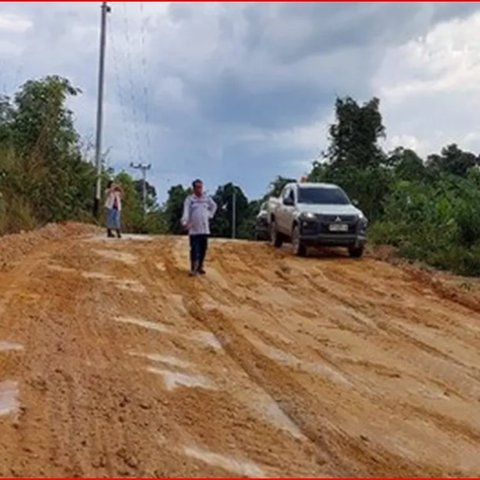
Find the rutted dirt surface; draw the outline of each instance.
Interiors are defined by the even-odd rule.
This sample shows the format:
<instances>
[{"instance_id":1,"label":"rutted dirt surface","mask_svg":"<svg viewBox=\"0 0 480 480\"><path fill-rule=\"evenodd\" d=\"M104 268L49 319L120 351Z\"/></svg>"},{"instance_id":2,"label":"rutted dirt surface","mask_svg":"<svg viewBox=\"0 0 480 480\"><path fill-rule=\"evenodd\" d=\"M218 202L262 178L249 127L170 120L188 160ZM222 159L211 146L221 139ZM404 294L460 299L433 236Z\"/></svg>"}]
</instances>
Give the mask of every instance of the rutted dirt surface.
<instances>
[{"instance_id":1,"label":"rutted dirt surface","mask_svg":"<svg viewBox=\"0 0 480 480\"><path fill-rule=\"evenodd\" d=\"M121 241L92 236L88 227L75 226L37 236L31 233L31 247L4 259L0 281L0 476L480 476L480 309L476 302L459 301L454 291L443 282L441 288L424 273L420 274L369 258L357 261L334 255L300 259L262 244L221 241L212 241L208 277L193 279L186 277L187 245L184 238L127 237ZM22 236L5 241L13 253ZM466 292L464 298L479 299L474 292Z\"/></svg>"}]
</instances>

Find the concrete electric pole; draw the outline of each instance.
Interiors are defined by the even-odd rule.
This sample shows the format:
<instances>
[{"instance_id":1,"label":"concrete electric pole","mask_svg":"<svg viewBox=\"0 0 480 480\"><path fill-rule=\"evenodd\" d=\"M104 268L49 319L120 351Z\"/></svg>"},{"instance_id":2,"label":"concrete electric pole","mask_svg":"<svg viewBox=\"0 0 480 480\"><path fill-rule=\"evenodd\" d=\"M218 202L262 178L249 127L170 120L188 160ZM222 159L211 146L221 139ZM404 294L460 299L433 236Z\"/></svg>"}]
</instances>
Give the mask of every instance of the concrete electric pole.
<instances>
[{"instance_id":1,"label":"concrete electric pole","mask_svg":"<svg viewBox=\"0 0 480 480\"><path fill-rule=\"evenodd\" d=\"M142 172L142 194L143 210L145 214L146 212L146 206L147 208L146 202L147 198L146 183L146 172L151 169L151 164L131 163L130 166L135 169L140 169Z\"/></svg>"},{"instance_id":2,"label":"concrete electric pole","mask_svg":"<svg viewBox=\"0 0 480 480\"><path fill-rule=\"evenodd\" d=\"M101 11L100 47L99 64L97 109L96 130L95 160L96 164L96 187L94 205L94 215L98 218L100 209L99 208L101 197L102 151L102 133L103 111L104 78L105 62L106 31L107 15L111 10L106 1L102 2Z\"/></svg>"}]
</instances>

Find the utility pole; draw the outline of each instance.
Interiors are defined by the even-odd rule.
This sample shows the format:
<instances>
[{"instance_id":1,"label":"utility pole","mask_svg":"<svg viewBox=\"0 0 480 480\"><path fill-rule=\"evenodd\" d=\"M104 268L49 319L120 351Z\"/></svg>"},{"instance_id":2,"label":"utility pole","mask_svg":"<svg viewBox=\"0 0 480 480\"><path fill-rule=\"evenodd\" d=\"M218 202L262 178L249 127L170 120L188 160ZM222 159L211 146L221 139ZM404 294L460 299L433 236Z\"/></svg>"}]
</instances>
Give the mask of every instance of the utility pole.
<instances>
[{"instance_id":1,"label":"utility pole","mask_svg":"<svg viewBox=\"0 0 480 480\"><path fill-rule=\"evenodd\" d=\"M146 182L146 172L151 169L151 164L133 163L133 162L130 164L131 168L138 169L142 170L142 194L143 210L145 214L146 212L146 201L147 197Z\"/></svg>"},{"instance_id":2,"label":"utility pole","mask_svg":"<svg viewBox=\"0 0 480 480\"><path fill-rule=\"evenodd\" d=\"M105 60L106 32L107 14L112 10L105 0L101 7L101 18L100 41L99 69L98 78L97 116L96 123L96 142L95 151L96 173L96 186L94 206L94 215L98 218L100 209L99 208L101 197L101 185L102 163L101 153L102 145L102 133L103 111L104 80Z\"/></svg>"},{"instance_id":3,"label":"utility pole","mask_svg":"<svg viewBox=\"0 0 480 480\"><path fill-rule=\"evenodd\" d=\"M234 188L232 198L232 239L236 239L236 190L234 186Z\"/></svg>"}]
</instances>

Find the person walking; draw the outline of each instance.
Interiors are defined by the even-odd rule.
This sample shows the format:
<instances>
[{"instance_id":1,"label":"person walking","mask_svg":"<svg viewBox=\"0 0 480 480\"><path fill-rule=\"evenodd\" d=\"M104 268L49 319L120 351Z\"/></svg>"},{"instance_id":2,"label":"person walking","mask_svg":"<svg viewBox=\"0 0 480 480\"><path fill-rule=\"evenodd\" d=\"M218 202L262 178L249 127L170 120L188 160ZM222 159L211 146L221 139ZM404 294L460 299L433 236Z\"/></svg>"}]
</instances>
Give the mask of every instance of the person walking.
<instances>
[{"instance_id":1,"label":"person walking","mask_svg":"<svg viewBox=\"0 0 480 480\"><path fill-rule=\"evenodd\" d=\"M105 207L107 211L107 237L111 238L114 237L113 231L115 231L118 238L121 238L121 218L122 202L123 192L121 186L110 180L107 185Z\"/></svg>"},{"instance_id":2,"label":"person walking","mask_svg":"<svg viewBox=\"0 0 480 480\"><path fill-rule=\"evenodd\" d=\"M208 238L210 234L210 221L214 216L217 210L217 206L213 199L204 193L203 188L203 182L198 179L192 183L193 193L186 198L184 204L183 215L181 221L182 225L188 232L190 243L190 276L205 275L204 264L208 246Z\"/></svg>"}]
</instances>

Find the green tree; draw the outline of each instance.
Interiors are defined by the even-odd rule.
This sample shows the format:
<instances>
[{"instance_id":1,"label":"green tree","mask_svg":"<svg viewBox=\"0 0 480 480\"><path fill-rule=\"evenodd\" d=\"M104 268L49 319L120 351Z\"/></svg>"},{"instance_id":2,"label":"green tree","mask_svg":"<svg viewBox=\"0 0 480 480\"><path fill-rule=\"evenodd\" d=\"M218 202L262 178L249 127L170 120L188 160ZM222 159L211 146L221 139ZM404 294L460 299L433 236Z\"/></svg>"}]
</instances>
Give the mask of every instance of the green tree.
<instances>
[{"instance_id":1,"label":"green tree","mask_svg":"<svg viewBox=\"0 0 480 480\"><path fill-rule=\"evenodd\" d=\"M177 185L170 188L168 192L168 197L163 210L164 212L166 226L169 233L178 235L186 232L181 224L181 218L183 214L183 208L186 197L191 193L191 189L186 189L181 185Z\"/></svg>"},{"instance_id":2,"label":"green tree","mask_svg":"<svg viewBox=\"0 0 480 480\"><path fill-rule=\"evenodd\" d=\"M161 208L156 207L155 209L148 211L146 215L145 226L145 232L151 234L164 234L168 233L168 228L164 212Z\"/></svg>"},{"instance_id":3,"label":"green tree","mask_svg":"<svg viewBox=\"0 0 480 480\"><path fill-rule=\"evenodd\" d=\"M238 228L238 238L251 240L255 238L255 230L256 218L262 204L264 200L255 200L249 202L246 212Z\"/></svg>"},{"instance_id":4,"label":"green tree","mask_svg":"<svg viewBox=\"0 0 480 480\"><path fill-rule=\"evenodd\" d=\"M249 202L240 187L236 186L231 183L229 183L218 188L213 198L217 205L217 212L212 223L212 236L230 238L232 234L233 204L233 197L235 191L236 217L235 225L237 234L239 231L239 227L244 221L247 215Z\"/></svg>"},{"instance_id":5,"label":"green tree","mask_svg":"<svg viewBox=\"0 0 480 480\"><path fill-rule=\"evenodd\" d=\"M13 113L13 108L8 97L4 95L0 95L0 144L5 144L11 140L12 130Z\"/></svg>"},{"instance_id":6,"label":"green tree","mask_svg":"<svg viewBox=\"0 0 480 480\"><path fill-rule=\"evenodd\" d=\"M41 222L66 220L81 211L91 208L92 188L84 188L87 184L92 185L94 170L92 166L83 160L79 147L79 136L74 127L72 112L65 107L66 101L69 96L77 95L80 91L72 86L68 80L57 76L51 76L40 80L26 82L15 96L12 126L13 147L22 160L24 173L22 183L24 190L28 191L33 208Z\"/></svg>"},{"instance_id":7,"label":"green tree","mask_svg":"<svg viewBox=\"0 0 480 480\"><path fill-rule=\"evenodd\" d=\"M379 165L384 162L385 156L378 144L378 140L385 136L385 129L382 123L382 117L379 110L379 100L375 97L361 106L349 96L343 99L337 98L335 105L336 121L329 127L330 143L326 155L333 168L344 168L348 167L365 168Z\"/></svg>"},{"instance_id":8,"label":"green tree","mask_svg":"<svg viewBox=\"0 0 480 480\"><path fill-rule=\"evenodd\" d=\"M279 197L284 187L289 183L293 183L297 180L290 178L281 176L277 176L273 182L272 181L269 187L269 190L266 195L265 194L264 200L266 200L270 197Z\"/></svg>"},{"instance_id":9,"label":"green tree","mask_svg":"<svg viewBox=\"0 0 480 480\"><path fill-rule=\"evenodd\" d=\"M387 164L393 169L395 178L399 180L420 181L426 179L427 172L423 161L412 149L405 149L402 147L398 147L390 154L387 160Z\"/></svg>"},{"instance_id":10,"label":"green tree","mask_svg":"<svg viewBox=\"0 0 480 480\"><path fill-rule=\"evenodd\" d=\"M124 230L133 233L145 233L145 219L141 199L135 187L135 182L129 174L125 172L121 172L116 176L115 181L121 185L123 190L124 195L122 203L122 225Z\"/></svg>"},{"instance_id":11,"label":"green tree","mask_svg":"<svg viewBox=\"0 0 480 480\"><path fill-rule=\"evenodd\" d=\"M429 156L427 160L427 166L430 171L436 174L443 173L447 173L463 177L467 176L469 171L475 166L480 164L478 158L472 153L463 151L454 143L443 148L440 155L434 154Z\"/></svg>"},{"instance_id":12,"label":"green tree","mask_svg":"<svg viewBox=\"0 0 480 480\"><path fill-rule=\"evenodd\" d=\"M6 228L17 229L21 218L26 227L51 221L59 221L69 219L88 219L92 207L93 189L95 172L93 166L83 159L79 145L79 137L74 127L72 113L65 106L68 97L80 93L67 80L57 76L52 76L39 80L26 82L14 97L13 104L6 96L0 98L0 166L4 178L1 186L7 204L3 210L11 213L13 208L21 210L26 215L17 215L17 219L12 218L13 213L7 214L11 220Z\"/></svg>"},{"instance_id":13,"label":"green tree","mask_svg":"<svg viewBox=\"0 0 480 480\"><path fill-rule=\"evenodd\" d=\"M312 170L308 177L310 181L335 183L344 188L351 198L358 201L362 209L371 221L380 217L382 213L384 200L390 189L392 178L392 173L386 166L386 157L378 144L379 139L385 135L385 130L379 110L379 100L374 98L360 107L352 98L348 97L344 99L337 99L335 104L336 122L329 128L330 142L323 162L314 162Z\"/></svg>"},{"instance_id":14,"label":"green tree","mask_svg":"<svg viewBox=\"0 0 480 480\"><path fill-rule=\"evenodd\" d=\"M157 193L155 187L146 180L146 207L148 211L156 209L157 205ZM135 180L134 183L135 189L139 198L143 199L143 180Z\"/></svg>"},{"instance_id":15,"label":"green tree","mask_svg":"<svg viewBox=\"0 0 480 480\"><path fill-rule=\"evenodd\" d=\"M17 150L28 155L46 155L60 151L69 151L72 147L77 147L79 137L73 125L73 114L65 105L67 98L81 93L79 89L72 86L68 79L57 76L49 76L39 80L31 80L26 82L15 96L14 102L15 108L13 127Z\"/></svg>"}]
</instances>

